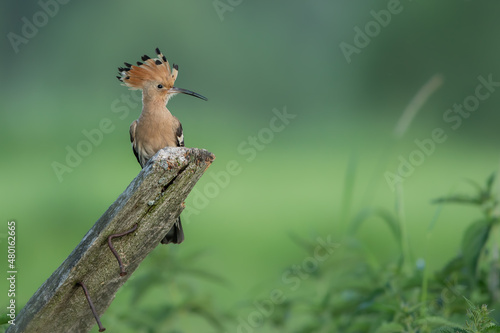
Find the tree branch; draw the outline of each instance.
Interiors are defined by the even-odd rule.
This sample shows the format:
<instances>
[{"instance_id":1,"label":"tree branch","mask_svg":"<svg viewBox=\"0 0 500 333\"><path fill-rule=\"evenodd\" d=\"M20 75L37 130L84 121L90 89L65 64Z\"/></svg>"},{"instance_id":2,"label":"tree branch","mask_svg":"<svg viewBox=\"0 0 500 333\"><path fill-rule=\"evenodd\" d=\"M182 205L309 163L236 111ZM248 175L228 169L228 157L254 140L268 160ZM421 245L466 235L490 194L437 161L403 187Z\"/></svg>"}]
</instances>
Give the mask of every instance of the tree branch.
<instances>
[{"instance_id":1,"label":"tree branch","mask_svg":"<svg viewBox=\"0 0 500 333\"><path fill-rule=\"evenodd\" d=\"M85 284L99 316L108 308L118 290L149 253L155 248L170 229L184 207L183 202L196 183L215 158L213 154L207 151L194 148L166 148L158 152L118 198L87 233L79 244L55 272L42 284L16 318L15 323L8 328L7 333L26 332L88 332L96 323L80 283ZM108 246L108 236L132 229L137 223L137 229L131 233L120 237L113 238L113 245L119 255L128 274L120 277L120 270L117 260Z\"/></svg>"}]
</instances>

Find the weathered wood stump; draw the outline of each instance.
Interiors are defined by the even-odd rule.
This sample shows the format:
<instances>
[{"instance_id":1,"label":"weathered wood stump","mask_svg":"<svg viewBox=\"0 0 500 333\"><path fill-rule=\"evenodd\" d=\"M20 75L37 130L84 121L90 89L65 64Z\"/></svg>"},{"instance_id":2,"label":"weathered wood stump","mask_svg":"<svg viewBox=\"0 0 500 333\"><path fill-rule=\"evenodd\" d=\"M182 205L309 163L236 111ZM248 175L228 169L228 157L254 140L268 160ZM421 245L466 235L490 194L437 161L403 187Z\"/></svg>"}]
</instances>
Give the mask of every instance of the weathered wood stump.
<instances>
[{"instance_id":1,"label":"weathered wood stump","mask_svg":"<svg viewBox=\"0 0 500 333\"><path fill-rule=\"evenodd\" d=\"M213 154L205 150L193 148L166 148L159 151L87 233L78 245L61 265L42 285L31 298L15 319L15 324L8 328L7 333L26 332L88 332L96 323L82 288L78 283L84 282L99 316L108 308L118 290L149 253L155 248L170 229L184 207L183 202L196 183L215 158ZM118 262L108 246L108 236L134 228L137 223L137 228L134 232L112 240L114 246L122 261L127 274L121 277Z\"/></svg>"}]
</instances>

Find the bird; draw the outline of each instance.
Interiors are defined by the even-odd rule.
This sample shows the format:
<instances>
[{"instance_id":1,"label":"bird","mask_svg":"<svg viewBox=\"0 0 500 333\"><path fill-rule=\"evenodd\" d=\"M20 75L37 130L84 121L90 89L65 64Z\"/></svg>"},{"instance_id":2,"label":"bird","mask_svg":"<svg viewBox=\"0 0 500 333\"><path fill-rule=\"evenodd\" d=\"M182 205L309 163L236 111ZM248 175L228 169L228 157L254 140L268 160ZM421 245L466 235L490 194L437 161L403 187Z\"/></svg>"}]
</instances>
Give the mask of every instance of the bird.
<instances>
[{"instance_id":1,"label":"bird","mask_svg":"<svg viewBox=\"0 0 500 333\"><path fill-rule=\"evenodd\" d=\"M135 156L142 169L147 164L148 160L164 147L185 147L182 125L178 119L168 110L166 106L170 98L177 94L186 94L207 101L207 98L190 90L174 87L178 74L179 67L174 63L171 69L169 62L160 50L156 48L156 57L152 58L147 55L143 55L136 65L124 62L125 67L118 67L119 76L116 76L120 82L131 90L142 90L142 111L138 119L133 121L129 130L131 144ZM184 234L180 218L179 216L173 226L161 241L162 244L181 244L184 240Z\"/></svg>"}]
</instances>

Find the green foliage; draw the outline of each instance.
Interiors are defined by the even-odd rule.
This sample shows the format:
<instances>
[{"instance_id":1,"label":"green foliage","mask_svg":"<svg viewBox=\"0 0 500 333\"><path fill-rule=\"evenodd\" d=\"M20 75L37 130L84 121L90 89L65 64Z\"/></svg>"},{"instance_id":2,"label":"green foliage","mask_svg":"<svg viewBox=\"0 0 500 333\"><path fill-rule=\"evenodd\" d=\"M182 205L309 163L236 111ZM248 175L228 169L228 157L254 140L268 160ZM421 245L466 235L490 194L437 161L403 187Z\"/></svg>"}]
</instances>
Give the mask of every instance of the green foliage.
<instances>
[{"instance_id":1,"label":"green foliage","mask_svg":"<svg viewBox=\"0 0 500 333\"><path fill-rule=\"evenodd\" d=\"M435 200L440 204L472 204L479 208L484 217L472 223L464 232L459 253L442 268L433 274L428 271L425 259L413 260L408 250L408 241L404 234L404 215L401 210L403 197L397 197L396 213L386 209L374 208L365 209L355 216L344 237L339 239L332 252L318 251L318 240L291 234L290 238L305 254L295 262L316 262L308 268L293 266L286 269L300 282L292 289L285 281L273 288L282 291L282 301L269 305L269 298L256 298L227 310L219 305L215 296L204 292L203 284L229 285L219 274L197 268L202 252L182 253L175 247L163 247L153 252L145 261L142 267L127 283L126 292L116 296L122 306L115 309L112 305L105 318L106 325L120 332L191 332L188 323L198 321L197 327L206 327L206 332L238 332L239 319L246 320L244 314L257 313L261 319L250 327L256 332L327 333L335 332L350 333L478 333L499 332L498 315L487 307L499 308L498 289L499 264L497 247L493 246L491 240L498 223L495 213L499 201L493 191L494 178L490 177L484 187L476 186L476 196L456 195ZM396 256L384 262L375 257L367 246L355 236L368 221L379 221L387 226L397 245ZM432 227L436 222L438 213L431 223ZM268 305L258 308L255 303ZM267 296L270 290L262 290Z\"/></svg>"},{"instance_id":2,"label":"green foliage","mask_svg":"<svg viewBox=\"0 0 500 333\"><path fill-rule=\"evenodd\" d=\"M473 333L487 332L495 328L493 332L500 328L499 326L495 325L489 315L493 311L487 310L487 305L483 305L480 307L478 307L473 303L467 299L466 300L469 308L467 310L467 317L470 319L466 321L466 331Z\"/></svg>"},{"instance_id":3,"label":"green foliage","mask_svg":"<svg viewBox=\"0 0 500 333\"><path fill-rule=\"evenodd\" d=\"M216 331L223 331L225 322L232 318L229 314L218 309L211 296L198 291L196 287L199 282L206 282L220 284L228 284L223 278L211 272L198 269L196 265L201 256L201 252L179 255L176 248L170 247L164 247L152 252L145 262L144 269L139 270L127 283L128 297L128 306L122 307L116 312L112 307L105 318L114 328L122 331L155 333L160 332L181 332L178 318L196 318L205 322L204 326L211 327Z\"/></svg>"},{"instance_id":4,"label":"green foliage","mask_svg":"<svg viewBox=\"0 0 500 333\"><path fill-rule=\"evenodd\" d=\"M8 321L11 319L5 314L4 314L0 316L0 332L5 332L5 331L10 325L9 326Z\"/></svg>"},{"instance_id":5,"label":"green foliage","mask_svg":"<svg viewBox=\"0 0 500 333\"><path fill-rule=\"evenodd\" d=\"M401 211L395 213L384 209L365 209L353 219L346 237L340 241L340 246L329 259L319 263L316 269L308 273L298 291L287 293L287 315L283 317L283 312L275 311L263 325L271 331L303 333L314 332L423 333L450 332L482 333L500 331L491 312L485 304L499 307L500 303L496 295L494 278L498 276L498 249L490 247L493 231L498 225L497 218L494 214L498 201L493 189L494 177L490 177L484 187L476 186L477 193L473 196L460 195L441 198L434 202L441 204L473 204L480 209L485 217L472 223L464 232L460 253L434 274L428 273L424 258L417 260L416 264L407 264L411 256L404 249L408 242L404 235L403 215ZM367 221L379 220L387 225L399 248L398 255L391 261L381 263L354 236ZM317 244L313 241L293 235L293 241L305 250L306 254L312 255ZM326 289L317 288L326 284ZM477 303L484 304L478 308Z\"/></svg>"},{"instance_id":6,"label":"green foliage","mask_svg":"<svg viewBox=\"0 0 500 333\"><path fill-rule=\"evenodd\" d=\"M478 206L483 209L486 216L491 217L492 213L494 209L498 204L498 199L497 194L494 193L493 188L494 183L495 179L495 174L492 174L487 180L485 186L483 187L470 179L468 182L476 191L473 196L461 194L435 199L433 203L448 203L465 204L469 204Z\"/></svg>"},{"instance_id":7,"label":"green foliage","mask_svg":"<svg viewBox=\"0 0 500 333\"><path fill-rule=\"evenodd\" d=\"M327 333L333 332L354 333L477 333L499 332L498 315L487 307L499 308L500 304L495 279L499 276L498 249L491 245L492 236L499 223L495 213L499 201L493 190L494 178L490 177L484 187L475 185L475 195L454 195L434 200L439 204L472 204L482 212L483 217L471 223L464 232L459 253L442 268L433 274L428 271L425 259L413 260L408 250L408 241L404 234L404 215L401 210L403 198L398 195L395 212L380 208L366 208L356 215L333 251L320 260L307 271L293 266L286 269L301 278L297 288L292 288L284 282L274 288L283 291L283 301L261 310L253 303L269 304L269 299L257 298L228 310L219 305L215 296L204 292L203 284L228 285L228 281L211 271L199 269L198 262L202 256L201 252L181 253L178 247L162 247L153 252L127 283L124 293L119 293L116 300L103 319L107 326L121 332L167 333L191 331L187 323L198 321L197 327L206 327L206 332L238 332L238 318L251 313L260 313L262 320L254 327L256 332ZM366 224L374 220L386 225L397 246L396 254L391 260L381 261L355 236ZM296 262L316 257L318 240L291 234L290 238L304 253ZM433 227L436 222L438 213L431 223ZM351 184L355 180L351 174Z\"/></svg>"},{"instance_id":8,"label":"green foliage","mask_svg":"<svg viewBox=\"0 0 500 333\"><path fill-rule=\"evenodd\" d=\"M480 308L466 298L465 299L468 306L467 313L468 320L466 320L465 328L459 328L445 327L441 328L436 332L449 333L463 332L466 333L477 333L496 332L500 332L500 326L496 325L490 317L491 310L488 310L486 305L482 305Z\"/></svg>"},{"instance_id":9,"label":"green foliage","mask_svg":"<svg viewBox=\"0 0 500 333\"><path fill-rule=\"evenodd\" d=\"M434 202L441 204L473 204L480 209L485 217L474 222L466 229L462 240L460 253L434 274L429 273L424 259L417 260L416 264L411 264L403 222L402 197L398 196L396 212L384 209L371 208L361 211L349 226L345 237L339 243L334 252L311 269L296 273L297 267L286 269L302 279L296 290L282 285L277 289L284 290L284 301L264 310L258 310L252 301L247 302L248 313L258 312L263 319L255 328L267 332L314 333L318 332L369 333L458 333L483 333L500 331L486 305L478 307L477 303L499 306L491 279L498 274L498 265L493 265L491 260L497 260L489 246L493 230L498 224L494 214L498 201L493 191L494 178L490 177L484 187L476 186L475 196L458 195L442 198ZM213 309L210 297L200 298L191 286L174 282L187 281L176 276L190 276L193 283L199 280L209 280L216 283L225 283L219 276L195 269L196 254L181 259L169 253L168 257L154 255L152 268L163 264L171 268L168 274L163 270L151 269L132 281L131 303L139 302L148 289L158 285L173 285L184 294L181 302L165 304L161 307L147 308L126 319L132 328L142 329L150 323L164 327L171 326L173 318L183 312L203 318L215 331L222 331L225 327L237 328L234 318L246 312L240 307L228 312ZM397 255L391 261L381 262L356 237L356 233L369 221L377 220L387 225L398 247ZM306 258L313 258L318 245L317 241L291 234L290 239L304 251ZM262 305L270 300L256 299ZM436 224L437 214L431 225Z\"/></svg>"}]
</instances>

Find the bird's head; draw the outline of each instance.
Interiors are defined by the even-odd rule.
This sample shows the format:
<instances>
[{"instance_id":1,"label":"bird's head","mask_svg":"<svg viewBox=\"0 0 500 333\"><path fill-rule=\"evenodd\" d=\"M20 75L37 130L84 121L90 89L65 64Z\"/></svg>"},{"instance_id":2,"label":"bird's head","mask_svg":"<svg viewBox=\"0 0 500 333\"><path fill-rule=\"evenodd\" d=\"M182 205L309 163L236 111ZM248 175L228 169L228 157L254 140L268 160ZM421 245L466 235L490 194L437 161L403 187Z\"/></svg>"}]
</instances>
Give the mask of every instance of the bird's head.
<instances>
[{"instance_id":1,"label":"bird's head","mask_svg":"<svg viewBox=\"0 0 500 333\"><path fill-rule=\"evenodd\" d=\"M126 67L119 67L118 69L120 76L117 76L118 80L124 85L134 90L139 89L143 91L143 98L166 104L170 98L176 94L181 93L197 97L204 100L208 100L204 96L185 89L173 87L178 74L178 67L175 63L172 70L165 56L156 47L157 58L151 58L146 55L142 56L142 62L137 62L137 65L132 65L128 63L124 63Z\"/></svg>"}]
</instances>

